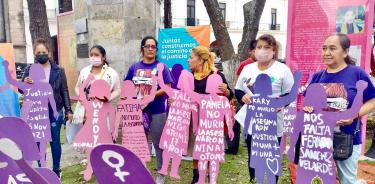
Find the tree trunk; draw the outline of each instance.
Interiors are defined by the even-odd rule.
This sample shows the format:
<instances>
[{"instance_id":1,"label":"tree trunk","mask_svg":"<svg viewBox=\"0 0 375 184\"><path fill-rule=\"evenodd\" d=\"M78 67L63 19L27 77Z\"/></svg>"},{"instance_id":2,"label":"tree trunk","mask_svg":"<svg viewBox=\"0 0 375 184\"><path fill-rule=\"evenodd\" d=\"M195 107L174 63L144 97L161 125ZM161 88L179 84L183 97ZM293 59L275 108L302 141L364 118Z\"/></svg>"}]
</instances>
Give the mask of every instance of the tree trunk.
<instances>
[{"instance_id":1,"label":"tree trunk","mask_svg":"<svg viewBox=\"0 0 375 184\"><path fill-rule=\"evenodd\" d=\"M219 6L217 0L203 0L204 3L214 30L215 36L217 40L219 49L224 53L222 59L223 68L223 72L229 84L229 86L233 88L235 84L237 79L236 72L240 62L248 58L248 46L251 40L255 39L258 32L260 19L263 11L266 0L253 0L243 5L244 19L244 24L243 31L242 40L239 45L238 54L234 55L234 49L222 16L219 10Z\"/></svg>"},{"instance_id":2,"label":"tree trunk","mask_svg":"<svg viewBox=\"0 0 375 184\"><path fill-rule=\"evenodd\" d=\"M244 4L243 8L244 16L244 23L242 39L239 45L238 51L238 55L237 56L240 61L242 61L248 58L248 50L250 42L256 38L259 28L259 24L266 0L254 0Z\"/></svg>"},{"instance_id":3,"label":"tree trunk","mask_svg":"<svg viewBox=\"0 0 375 184\"><path fill-rule=\"evenodd\" d=\"M171 4L171 0L164 0L164 28L172 28L172 17Z\"/></svg>"},{"instance_id":4,"label":"tree trunk","mask_svg":"<svg viewBox=\"0 0 375 184\"><path fill-rule=\"evenodd\" d=\"M42 38L46 40L50 46L52 46L51 37L48 24L48 20L46 10L45 0L27 0L29 14L29 18L30 22L29 27L32 40L33 44L37 38ZM52 50L51 53L52 55Z\"/></svg>"},{"instance_id":5,"label":"tree trunk","mask_svg":"<svg viewBox=\"0 0 375 184\"><path fill-rule=\"evenodd\" d=\"M216 40L221 54L221 59L222 61L226 61L232 58L235 54L233 46L226 26L225 21L220 10L219 5L217 0L203 0L205 6L211 22Z\"/></svg>"}]
</instances>

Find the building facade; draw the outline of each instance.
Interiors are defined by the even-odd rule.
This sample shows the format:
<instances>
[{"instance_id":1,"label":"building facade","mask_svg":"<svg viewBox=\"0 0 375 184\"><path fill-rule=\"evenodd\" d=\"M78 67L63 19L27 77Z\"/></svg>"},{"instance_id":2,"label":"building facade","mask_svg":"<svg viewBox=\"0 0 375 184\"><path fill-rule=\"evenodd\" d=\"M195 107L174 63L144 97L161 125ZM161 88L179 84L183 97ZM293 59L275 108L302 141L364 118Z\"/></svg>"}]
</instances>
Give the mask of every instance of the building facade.
<instances>
[{"instance_id":1,"label":"building facade","mask_svg":"<svg viewBox=\"0 0 375 184\"><path fill-rule=\"evenodd\" d=\"M280 44L279 58L284 59L285 55L287 35L287 24L288 0L267 0L260 20L259 30L258 35L267 34L273 35ZM202 0L172 0L172 21L173 27L195 26L200 25L210 25L210 20ZM246 3L250 0L218 0L220 9L223 14L232 43L236 52L242 37L243 27L244 23L243 6ZM211 30L211 42L215 40L213 32ZM161 15L163 20L163 11ZM162 6L161 10L163 10Z\"/></svg>"}]
</instances>

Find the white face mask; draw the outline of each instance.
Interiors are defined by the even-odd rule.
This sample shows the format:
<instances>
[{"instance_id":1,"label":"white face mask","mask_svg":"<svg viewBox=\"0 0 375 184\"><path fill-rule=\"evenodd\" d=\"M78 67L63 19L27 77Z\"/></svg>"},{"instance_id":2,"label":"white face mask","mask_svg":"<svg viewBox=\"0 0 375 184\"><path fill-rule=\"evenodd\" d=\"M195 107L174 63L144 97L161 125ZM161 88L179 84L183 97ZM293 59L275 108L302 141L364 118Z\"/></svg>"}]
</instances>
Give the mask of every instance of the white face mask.
<instances>
[{"instance_id":1,"label":"white face mask","mask_svg":"<svg viewBox=\"0 0 375 184\"><path fill-rule=\"evenodd\" d=\"M89 60L91 65L95 66L99 66L102 65L102 62L100 57L90 57Z\"/></svg>"},{"instance_id":2,"label":"white face mask","mask_svg":"<svg viewBox=\"0 0 375 184\"><path fill-rule=\"evenodd\" d=\"M273 52L272 50L266 50L262 49L260 50L255 50L255 56L258 62L267 62L272 60L273 58L274 53Z\"/></svg>"}]
</instances>

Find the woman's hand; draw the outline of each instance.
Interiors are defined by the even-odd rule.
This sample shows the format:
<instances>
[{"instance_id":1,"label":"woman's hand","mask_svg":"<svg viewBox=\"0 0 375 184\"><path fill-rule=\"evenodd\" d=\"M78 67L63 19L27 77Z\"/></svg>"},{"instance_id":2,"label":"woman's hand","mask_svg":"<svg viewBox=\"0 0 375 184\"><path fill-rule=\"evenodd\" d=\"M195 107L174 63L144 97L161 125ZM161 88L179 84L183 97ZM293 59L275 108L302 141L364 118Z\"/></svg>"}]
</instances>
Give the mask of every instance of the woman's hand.
<instances>
[{"instance_id":1,"label":"woman's hand","mask_svg":"<svg viewBox=\"0 0 375 184\"><path fill-rule=\"evenodd\" d=\"M218 84L218 88L225 96L229 96L230 94L230 92L228 88L227 84L223 83L219 85Z\"/></svg>"},{"instance_id":2,"label":"woman's hand","mask_svg":"<svg viewBox=\"0 0 375 184\"><path fill-rule=\"evenodd\" d=\"M175 100L175 99L170 97L170 98L167 99L167 102L168 106L172 106L171 105Z\"/></svg>"},{"instance_id":3,"label":"woman's hand","mask_svg":"<svg viewBox=\"0 0 375 184\"><path fill-rule=\"evenodd\" d=\"M70 122L73 120L73 114L72 113L68 113L67 118Z\"/></svg>"},{"instance_id":4,"label":"woman's hand","mask_svg":"<svg viewBox=\"0 0 375 184\"><path fill-rule=\"evenodd\" d=\"M344 120L340 120L336 122L336 125L341 126L349 125L353 123L353 119L348 119Z\"/></svg>"},{"instance_id":5,"label":"woman's hand","mask_svg":"<svg viewBox=\"0 0 375 184\"><path fill-rule=\"evenodd\" d=\"M303 106L303 111L307 113L312 113L314 110L312 106L305 106L304 108Z\"/></svg>"},{"instance_id":6,"label":"woman's hand","mask_svg":"<svg viewBox=\"0 0 375 184\"><path fill-rule=\"evenodd\" d=\"M248 94L246 94L241 98L243 99L241 99L243 103L247 104L251 104L252 103L251 98L252 97Z\"/></svg>"},{"instance_id":7,"label":"woman's hand","mask_svg":"<svg viewBox=\"0 0 375 184\"><path fill-rule=\"evenodd\" d=\"M28 77L26 77L25 79L24 77L24 82L28 83L29 84L33 84L33 82L32 78Z\"/></svg>"}]
</instances>

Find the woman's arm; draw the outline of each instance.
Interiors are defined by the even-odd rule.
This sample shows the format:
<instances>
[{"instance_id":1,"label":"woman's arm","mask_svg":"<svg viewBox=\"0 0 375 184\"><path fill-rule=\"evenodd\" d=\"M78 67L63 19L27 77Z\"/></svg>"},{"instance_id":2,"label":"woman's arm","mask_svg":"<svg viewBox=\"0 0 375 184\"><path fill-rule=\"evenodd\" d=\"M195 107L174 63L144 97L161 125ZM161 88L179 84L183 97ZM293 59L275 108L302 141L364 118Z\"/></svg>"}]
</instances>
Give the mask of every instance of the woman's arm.
<instances>
[{"instance_id":1,"label":"woman's arm","mask_svg":"<svg viewBox=\"0 0 375 184\"><path fill-rule=\"evenodd\" d=\"M60 91L61 96L63 100L63 103L65 112L65 116L70 118L69 119L71 120L73 112L72 111L71 107L70 98L67 82L66 76L65 72L63 68L61 68L61 75L62 81Z\"/></svg>"},{"instance_id":2,"label":"woman's arm","mask_svg":"<svg viewBox=\"0 0 375 184\"><path fill-rule=\"evenodd\" d=\"M221 77L223 81L223 83L218 86L219 88L229 100L233 99L234 94L232 90L231 90L225 77L222 73L218 72L218 73Z\"/></svg>"},{"instance_id":3,"label":"woman's arm","mask_svg":"<svg viewBox=\"0 0 375 184\"><path fill-rule=\"evenodd\" d=\"M116 71L114 70L113 69L114 73L114 86L111 92L111 95L109 101L113 101L111 100L118 98L120 96L121 92L121 85L119 77Z\"/></svg>"}]
</instances>

